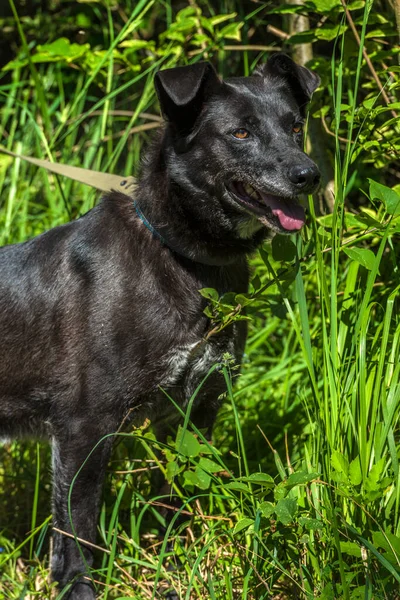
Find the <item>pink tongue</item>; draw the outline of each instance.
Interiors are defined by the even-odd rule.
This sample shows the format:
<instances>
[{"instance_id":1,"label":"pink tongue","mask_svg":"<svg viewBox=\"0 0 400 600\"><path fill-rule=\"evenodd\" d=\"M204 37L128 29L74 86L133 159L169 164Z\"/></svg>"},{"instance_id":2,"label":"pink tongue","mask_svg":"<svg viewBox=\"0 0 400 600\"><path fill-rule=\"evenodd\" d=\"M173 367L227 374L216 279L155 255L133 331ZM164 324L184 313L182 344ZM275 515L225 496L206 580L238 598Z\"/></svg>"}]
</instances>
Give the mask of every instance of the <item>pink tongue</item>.
<instances>
[{"instance_id":1,"label":"pink tongue","mask_svg":"<svg viewBox=\"0 0 400 600\"><path fill-rule=\"evenodd\" d=\"M305 222L305 214L304 209L302 206L295 204L289 204L283 199L276 196L265 194L261 194L265 204L271 208L273 213L278 219L282 227L287 230L290 231L300 230Z\"/></svg>"}]
</instances>

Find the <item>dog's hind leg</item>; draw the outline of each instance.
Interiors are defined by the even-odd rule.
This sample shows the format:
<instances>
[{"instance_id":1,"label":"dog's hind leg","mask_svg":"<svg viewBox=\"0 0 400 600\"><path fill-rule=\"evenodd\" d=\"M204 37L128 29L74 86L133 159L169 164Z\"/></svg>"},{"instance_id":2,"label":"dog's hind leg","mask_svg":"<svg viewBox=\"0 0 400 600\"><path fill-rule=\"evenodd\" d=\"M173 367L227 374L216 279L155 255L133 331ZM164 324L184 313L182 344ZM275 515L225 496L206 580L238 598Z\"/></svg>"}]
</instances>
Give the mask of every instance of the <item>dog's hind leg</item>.
<instances>
[{"instance_id":1,"label":"dog's hind leg","mask_svg":"<svg viewBox=\"0 0 400 600\"><path fill-rule=\"evenodd\" d=\"M213 428L221 402L215 396L207 396L195 409L190 416L191 423L198 429L201 430L207 440L211 441Z\"/></svg>"},{"instance_id":2,"label":"dog's hind leg","mask_svg":"<svg viewBox=\"0 0 400 600\"><path fill-rule=\"evenodd\" d=\"M52 578L57 581L60 588L72 583L71 591L67 596L68 600L94 600L95 594L88 573L88 569L93 563L93 554L91 544L95 543L97 523L103 480L112 445L112 437L102 438L104 433L93 427L92 423L85 422L73 433L67 428L53 437L53 516L55 528L70 535L66 535L55 530L53 535ZM71 534L82 540L77 541ZM84 540L90 543L85 545Z\"/></svg>"}]
</instances>

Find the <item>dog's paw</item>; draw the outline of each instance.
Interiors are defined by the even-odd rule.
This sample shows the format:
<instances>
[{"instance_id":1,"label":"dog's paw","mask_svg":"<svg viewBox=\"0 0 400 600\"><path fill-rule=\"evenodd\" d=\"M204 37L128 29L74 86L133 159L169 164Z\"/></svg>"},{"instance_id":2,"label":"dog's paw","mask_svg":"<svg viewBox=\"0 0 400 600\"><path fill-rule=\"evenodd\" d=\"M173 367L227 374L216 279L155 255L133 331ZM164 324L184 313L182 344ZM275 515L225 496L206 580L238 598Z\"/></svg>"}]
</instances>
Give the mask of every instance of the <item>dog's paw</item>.
<instances>
[{"instance_id":1,"label":"dog's paw","mask_svg":"<svg viewBox=\"0 0 400 600\"><path fill-rule=\"evenodd\" d=\"M66 600L95 600L96 596L95 595L95 591L90 583L86 583L78 582L72 589L68 595Z\"/></svg>"},{"instance_id":2,"label":"dog's paw","mask_svg":"<svg viewBox=\"0 0 400 600\"><path fill-rule=\"evenodd\" d=\"M170 591L166 594L166 600L180 600L180 598L176 591L174 590Z\"/></svg>"}]
</instances>

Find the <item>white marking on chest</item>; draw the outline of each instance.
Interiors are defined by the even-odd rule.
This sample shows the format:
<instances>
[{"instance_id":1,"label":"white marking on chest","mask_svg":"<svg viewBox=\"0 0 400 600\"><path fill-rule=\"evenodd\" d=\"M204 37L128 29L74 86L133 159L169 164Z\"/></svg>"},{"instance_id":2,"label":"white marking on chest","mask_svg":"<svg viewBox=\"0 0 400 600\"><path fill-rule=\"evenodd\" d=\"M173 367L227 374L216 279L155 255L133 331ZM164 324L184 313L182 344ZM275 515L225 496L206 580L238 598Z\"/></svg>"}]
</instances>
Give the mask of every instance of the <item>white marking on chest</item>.
<instances>
[{"instance_id":1,"label":"white marking on chest","mask_svg":"<svg viewBox=\"0 0 400 600\"><path fill-rule=\"evenodd\" d=\"M194 343L189 345L183 346L174 350L166 356L166 376L163 380L161 386L165 386L174 385L186 370L189 364L191 355L197 343Z\"/></svg>"},{"instance_id":2,"label":"white marking on chest","mask_svg":"<svg viewBox=\"0 0 400 600\"><path fill-rule=\"evenodd\" d=\"M229 340L226 346L223 350L211 343L203 342L198 342L173 350L166 358L166 376L161 383L161 387L172 386L184 377L188 379L189 387L195 386L207 375L209 371L214 365L222 360L225 352L232 352L233 348L233 340Z\"/></svg>"}]
</instances>

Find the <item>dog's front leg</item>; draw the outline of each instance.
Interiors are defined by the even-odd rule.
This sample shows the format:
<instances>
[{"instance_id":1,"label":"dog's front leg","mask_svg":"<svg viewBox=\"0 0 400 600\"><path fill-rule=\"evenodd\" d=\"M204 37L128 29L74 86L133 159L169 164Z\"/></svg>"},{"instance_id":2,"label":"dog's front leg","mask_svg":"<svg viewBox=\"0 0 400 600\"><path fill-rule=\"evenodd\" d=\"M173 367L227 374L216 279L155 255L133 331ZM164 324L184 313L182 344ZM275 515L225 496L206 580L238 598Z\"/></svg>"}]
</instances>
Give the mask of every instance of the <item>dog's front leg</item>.
<instances>
[{"instance_id":1,"label":"dog's front leg","mask_svg":"<svg viewBox=\"0 0 400 600\"><path fill-rule=\"evenodd\" d=\"M103 480L112 445L112 438L106 438L96 445L102 437L101 432L95 432L89 423L81 427L79 433L64 432L53 437L53 518L55 528L93 544L96 540L96 530ZM73 583L67 600L94 600L95 594L88 573L88 567L92 565L93 555L91 546L55 530L53 536L52 577L61 588L68 584Z\"/></svg>"}]
</instances>

